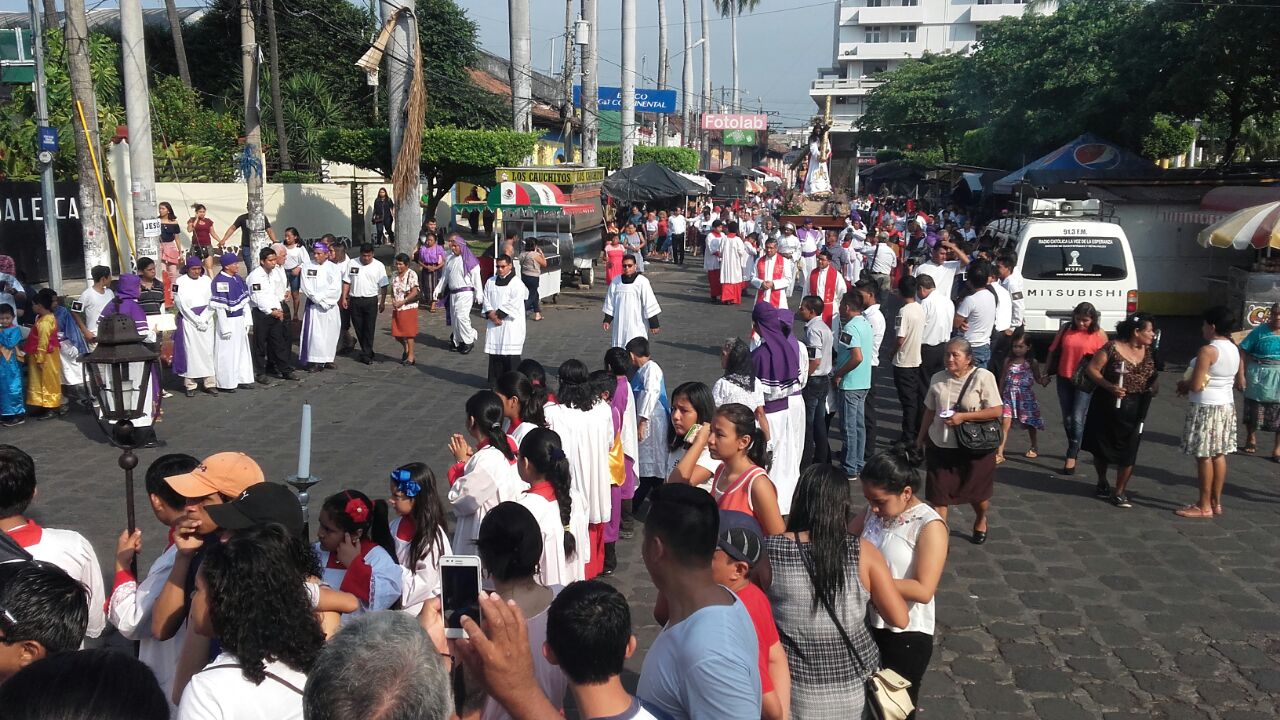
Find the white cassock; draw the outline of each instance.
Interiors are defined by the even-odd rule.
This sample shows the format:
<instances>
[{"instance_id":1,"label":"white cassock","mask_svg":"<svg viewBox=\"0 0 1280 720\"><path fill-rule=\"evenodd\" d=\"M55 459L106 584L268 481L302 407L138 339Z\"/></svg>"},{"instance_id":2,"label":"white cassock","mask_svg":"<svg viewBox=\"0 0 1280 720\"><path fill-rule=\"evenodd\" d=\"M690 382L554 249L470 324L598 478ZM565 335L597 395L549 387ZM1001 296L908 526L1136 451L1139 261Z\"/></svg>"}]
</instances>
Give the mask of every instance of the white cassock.
<instances>
[{"instance_id":1,"label":"white cassock","mask_svg":"<svg viewBox=\"0 0 1280 720\"><path fill-rule=\"evenodd\" d=\"M26 524L9 530L8 534L36 560L50 563L59 567L85 587L88 604L88 619L85 636L92 638L99 637L105 628L106 620L105 605L106 601L101 568L91 543L79 533L71 530L44 528L31 519Z\"/></svg>"},{"instance_id":2,"label":"white cassock","mask_svg":"<svg viewBox=\"0 0 1280 720\"><path fill-rule=\"evenodd\" d=\"M174 304L178 311L177 331L181 336L185 366L174 369L181 377L195 379L215 376L213 314L209 307L212 294L212 279L204 275L193 278L183 274L174 281Z\"/></svg>"},{"instance_id":3,"label":"white cassock","mask_svg":"<svg viewBox=\"0 0 1280 720\"><path fill-rule=\"evenodd\" d=\"M787 293L791 294L794 290L796 281L799 274L801 256L799 239L794 235L783 234L776 239L779 254L785 256L792 262L792 275L787 280Z\"/></svg>"},{"instance_id":4,"label":"white cassock","mask_svg":"<svg viewBox=\"0 0 1280 720\"><path fill-rule=\"evenodd\" d=\"M469 271L465 270L464 262L462 256L449 256L443 269L443 281L437 284L435 294L438 299L443 294L448 294L448 318L452 328L452 340L455 346L473 345L479 335L472 326L471 311L474 305L478 304L478 291L482 286L478 264Z\"/></svg>"},{"instance_id":5,"label":"white cassock","mask_svg":"<svg viewBox=\"0 0 1280 720\"><path fill-rule=\"evenodd\" d=\"M428 599L439 597L441 593L440 557L452 554L450 539L445 531L440 530L437 538L439 545L434 551L425 552L410 563L410 553L414 527L412 521L405 516L398 516L388 523L396 552L396 557L401 573L401 611L416 617Z\"/></svg>"},{"instance_id":6,"label":"white cassock","mask_svg":"<svg viewBox=\"0 0 1280 720\"><path fill-rule=\"evenodd\" d=\"M303 266L300 288L306 300L303 312L303 319L299 350L299 362L303 364L331 363L335 359L341 326L341 318L338 303L341 297L343 271L341 266L327 260L320 264L308 263Z\"/></svg>"},{"instance_id":7,"label":"white cassock","mask_svg":"<svg viewBox=\"0 0 1280 720\"><path fill-rule=\"evenodd\" d=\"M800 465L805 443L806 409L802 391L797 391L788 396L788 421L791 431L786 436L775 441L774 462L770 470L770 478L773 482L777 491L780 510L784 508L783 514L789 513L793 497L800 475ZM798 387L803 389L807 382L809 374L809 360L808 353L804 345L795 334L798 322L792 325L791 340L797 345L798 369Z\"/></svg>"},{"instance_id":8,"label":"white cassock","mask_svg":"<svg viewBox=\"0 0 1280 720\"><path fill-rule=\"evenodd\" d=\"M175 671L178 664L186 632L186 622L180 625L175 635L169 639L162 641L155 639L151 632L152 611L157 598L167 581L177 555L177 547L171 544L153 563L142 581L131 579L117 583L108 601L106 618L126 639L138 642L138 658L151 669L170 703Z\"/></svg>"},{"instance_id":9,"label":"white cassock","mask_svg":"<svg viewBox=\"0 0 1280 720\"><path fill-rule=\"evenodd\" d=\"M586 579L584 555L589 553L589 530L586 518L585 501L579 492L570 488L570 517L567 530L574 536L576 551L572 558L566 558L564 550L565 528L561 518L559 503L540 494L526 491L514 501L528 509L538 523L542 537L542 553L538 565L538 571L534 576L538 583L544 587L565 586L572 582Z\"/></svg>"},{"instance_id":10,"label":"white cassock","mask_svg":"<svg viewBox=\"0 0 1280 720\"><path fill-rule=\"evenodd\" d=\"M724 235L716 233L708 233L706 237L706 242L704 258L704 271L708 272L721 269L721 254Z\"/></svg>"},{"instance_id":11,"label":"white cassock","mask_svg":"<svg viewBox=\"0 0 1280 720\"><path fill-rule=\"evenodd\" d=\"M529 486L520 478L514 461L510 460L496 447L487 446L477 450L466 462L460 475L449 488L448 499L454 510L456 521L452 549L455 555L477 555L477 539L481 523L488 512L501 503L516 500Z\"/></svg>"},{"instance_id":12,"label":"white cassock","mask_svg":"<svg viewBox=\"0 0 1280 720\"><path fill-rule=\"evenodd\" d=\"M656 362L649 361L637 370L635 380L642 389L636 396L636 417L647 419L645 437L639 441L639 465L638 472L640 477L664 477L668 470L669 454L668 432L669 416L667 407L663 404L662 399L665 394L665 380L663 371Z\"/></svg>"},{"instance_id":13,"label":"white cassock","mask_svg":"<svg viewBox=\"0 0 1280 720\"><path fill-rule=\"evenodd\" d=\"M584 499L588 524L607 523L611 517L611 495L612 479L609 460L614 435L611 406L602 400L586 412L558 404L549 404L545 409L546 426L560 435L563 450L571 468L572 486ZM589 548L590 541L579 541L579 548ZM588 554L583 562L591 562Z\"/></svg>"},{"instance_id":14,"label":"white cassock","mask_svg":"<svg viewBox=\"0 0 1280 720\"><path fill-rule=\"evenodd\" d=\"M817 266L817 256L821 246L821 232L817 230L810 230L802 228L796 231L800 244L800 253L799 264L801 272L800 280L803 286L812 272Z\"/></svg>"},{"instance_id":15,"label":"white cassock","mask_svg":"<svg viewBox=\"0 0 1280 720\"><path fill-rule=\"evenodd\" d=\"M528 293L527 286L513 273L506 285L500 285L498 276L491 277L484 286L482 311L487 315L490 311L500 311L505 314L500 325L496 325L491 321L486 321L485 353L492 355L518 356L522 354L526 334L525 303Z\"/></svg>"},{"instance_id":16,"label":"white cassock","mask_svg":"<svg viewBox=\"0 0 1280 720\"><path fill-rule=\"evenodd\" d=\"M776 253L773 257L763 256L755 264L751 284L757 291L757 302L765 302L775 307L784 309L788 308L787 299L787 288L794 273L794 266L791 261ZM763 286L765 282L772 282L772 290L766 290Z\"/></svg>"},{"instance_id":17,"label":"white cassock","mask_svg":"<svg viewBox=\"0 0 1280 720\"><path fill-rule=\"evenodd\" d=\"M219 388L233 389L242 384L254 383L254 371L248 336L249 326L249 292L244 280L238 277L232 278L221 272L213 278L213 291L209 306L213 310L215 330L214 347L216 384Z\"/></svg>"},{"instance_id":18,"label":"white cassock","mask_svg":"<svg viewBox=\"0 0 1280 720\"><path fill-rule=\"evenodd\" d=\"M602 314L611 317L612 347L623 347L632 339L638 337L648 337L649 321L657 316L661 311L648 279L638 272L629 283L625 274L617 277L611 282L605 296Z\"/></svg>"},{"instance_id":19,"label":"white cassock","mask_svg":"<svg viewBox=\"0 0 1280 720\"><path fill-rule=\"evenodd\" d=\"M748 247L741 238L736 235L725 235L721 244L721 283L727 285L745 282L746 277L742 271L748 261Z\"/></svg>"}]
</instances>

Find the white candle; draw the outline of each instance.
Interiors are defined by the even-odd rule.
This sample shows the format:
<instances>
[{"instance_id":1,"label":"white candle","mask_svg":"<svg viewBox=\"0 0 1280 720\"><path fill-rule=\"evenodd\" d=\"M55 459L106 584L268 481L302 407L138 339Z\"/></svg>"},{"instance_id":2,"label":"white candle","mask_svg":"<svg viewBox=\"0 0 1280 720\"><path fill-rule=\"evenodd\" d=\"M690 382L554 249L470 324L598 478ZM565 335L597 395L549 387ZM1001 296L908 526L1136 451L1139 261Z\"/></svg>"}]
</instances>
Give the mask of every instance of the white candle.
<instances>
[{"instance_id":1,"label":"white candle","mask_svg":"<svg viewBox=\"0 0 1280 720\"><path fill-rule=\"evenodd\" d=\"M1119 378L1119 384L1121 388L1123 388L1124 380L1126 373L1125 361L1121 359L1118 372ZM1117 396L1115 405L1116 409L1120 409L1122 404L1122 398Z\"/></svg>"},{"instance_id":2,"label":"white candle","mask_svg":"<svg viewBox=\"0 0 1280 720\"><path fill-rule=\"evenodd\" d=\"M311 433L311 407L309 403L304 403L302 410L297 477L303 479L310 477Z\"/></svg>"}]
</instances>

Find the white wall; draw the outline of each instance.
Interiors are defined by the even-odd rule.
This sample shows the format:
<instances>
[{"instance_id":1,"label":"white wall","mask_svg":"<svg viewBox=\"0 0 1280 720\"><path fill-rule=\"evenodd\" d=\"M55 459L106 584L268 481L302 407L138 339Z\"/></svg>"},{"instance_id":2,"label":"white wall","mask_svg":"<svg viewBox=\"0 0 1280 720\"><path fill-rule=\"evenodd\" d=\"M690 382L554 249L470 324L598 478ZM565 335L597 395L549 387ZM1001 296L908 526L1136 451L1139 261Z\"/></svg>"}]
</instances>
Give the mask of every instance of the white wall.
<instances>
[{"instance_id":1,"label":"white wall","mask_svg":"<svg viewBox=\"0 0 1280 720\"><path fill-rule=\"evenodd\" d=\"M1116 218L1129 239L1139 277L1139 305L1141 309L1158 314L1195 314L1204 309L1206 300L1212 300L1210 278L1217 277L1225 278L1230 266L1247 261L1247 253L1201 247L1196 241L1196 236L1206 225L1174 222L1164 219L1166 213L1180 211L1198 211L1199 205L1116 204ZM1222 292L1219 285L1212 293Z\"/></svg>"}]
</instances>

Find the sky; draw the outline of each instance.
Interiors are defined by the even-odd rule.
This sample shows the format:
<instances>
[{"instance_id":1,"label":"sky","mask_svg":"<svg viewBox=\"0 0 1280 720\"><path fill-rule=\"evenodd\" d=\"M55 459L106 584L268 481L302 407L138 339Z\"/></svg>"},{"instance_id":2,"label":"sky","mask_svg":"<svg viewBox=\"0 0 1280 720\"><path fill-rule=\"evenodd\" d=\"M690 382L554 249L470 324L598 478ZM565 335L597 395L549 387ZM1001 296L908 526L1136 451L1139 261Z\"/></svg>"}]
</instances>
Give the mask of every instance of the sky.
<instances>
[{"instance_id":1,"label":"sky","mask_svg":"<svg viewBox=\"0 0 1280 720\"><path fill-rule=\"evenodd\" d=\"M808 96L809 81L817 77L817 69L830 66L834 0L761 0L755 12L742 15L738 21L741 102L745 109L756 111L762 102L773 126L806 126L818 109ZM553 45L557 76L562 62L563 40L554 37L563 33L565 0L529 0L531 8L532 57L535 70L548 71ZM599 28L599 84L620 86L621 32L621 0L597 0ZM478 25L480 45L494 54L510 57L506 0L455 0ZM656 87L657 65L657 0L636 0L636 43L637 87ZM679 88L683 59L682 3L689 2L692 42L701 37L700 14L701 0L666 0L668 18L670 87ZM708 0L713 97L718 102L719 88L732 86L729 19L720 17ZM700 95L702 47L694 49L694 92ZM0 0L0 11L27 10L25 0ZM89 8L116 6L116 0L86 0ZM162 7L160 0L143 0L144 7ZM179 8L195 4L192 0L177 0ZM573 0L576 16L580 1Z\"/></svg>"},{"instance_id":2,"label":"sky","mask_svg":"<svg viewBox=\"0 0 1280 720\"><path fill-rule=\"evenodd\" d=\"M771 114L770 125L806 126L818 109L808 95L809 82L817 76L818 68L831 65L833 0L761 0L755 12L738 17L739 77L742 106L754 113L761 105ZM562 60L563 40L552 40L563 33L565 0L530 0L532 24L532 54L534 69L547 72L553 44L558 75ZM599 31L598 39L600 85L620 85L621 35L621 1L597 0ZM480 45L494 54L509 57L507 3L502 0L455 0L478 25ZM637 73L641 72L641 57L648 56L636 87L656 87L657 65L657 0L635 0ZM701 37L700 14L701 0L666 0L668 23L669 87L679 88L683 59L683 2L689 2L692 43ZM714 4L708 0L713 100L719 102L719 88L732 86L729 20L716 13ZM701 46L693 50L695 91L699 96L702 83ZM575 16L581 3L575 2Z\"/></svg>"}]
</instances>

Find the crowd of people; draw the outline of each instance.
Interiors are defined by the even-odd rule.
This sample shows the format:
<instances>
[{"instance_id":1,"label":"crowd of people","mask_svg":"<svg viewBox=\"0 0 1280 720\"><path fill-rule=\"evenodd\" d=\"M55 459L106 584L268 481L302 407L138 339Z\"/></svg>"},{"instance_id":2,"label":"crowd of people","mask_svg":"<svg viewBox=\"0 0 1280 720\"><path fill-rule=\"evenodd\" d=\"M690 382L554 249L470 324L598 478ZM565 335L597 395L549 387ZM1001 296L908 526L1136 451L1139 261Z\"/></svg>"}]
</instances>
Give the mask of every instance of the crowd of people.
<instances>
[{"instance_id":1,"label":"crowd of people","mask_svg":"<svg viewBox=\"0 0 1280 720\"><path fill-rule=\"evenodd\" d=\"M299 499L243 453L165 454L145 469L145 488L158 530L125 529L118 539L110 587L91 545L75 531L42 527L27 515L37 496L37 464L18 447L0 446L0 700L7 717L28 718L59 704L68 718L559 718L570 697L582 718L857 718L886 695L867 692L868 683L901 689L906 712L917 706L934 647L935 597L948 556L950 506L970 505L973 544L985 544L995 477L1016 428L1028 431L1027 459L1037 459L1043 423L1034 388L1056 380L1068 447L1061 472L1073 474L1080 449L1093 454L1100 495L1123 509L1160 366L1154 317L1134 313L1108 337L1091 305L1080 304L1040 365L1023 331L1016 258L979 242L965 219L944 211L939 222L915 214L896 232L897 211L867 203L836 233L756 219L750 208L722 209L699 242L713 300L734 305L754 289L750 328L721 345L722 377L668 384L656 343L662 312L643 264L683 259L630 222L605 245L610 276L602 310L608 348L598 363L569 359L550 372L523 352L533 288L515 278L537 267L535 246L516 259L514 237L497 250L494 275L481 284L476 257L457 235L438 245L432 232L414 257L397 255L391 278L367 245L357 258L335 262L332 238L292 254L298 240L263 250L247 281L237 274L238 255L224 253L211 280L196 257L173 290L186 391L235 392L269 372L293 378L287 322L296 293L302 296L299 362L316 372L332 364L350 317L363 361L372 361L373 323L392 295L392 331L412 364L419 303L446 308L454 350L466 354L480 341L470 315L480 305L489 387L470 395L447 447L454 463L440 472L416 460L389 469L383 499L348 487L323 499L312 541ZM1233 388L1246 392L1247 452L1256 452L1256 433L1280 430L1280 311L1238 345L1231 340L1231 313L1213 307L1204 314L1204 345L1176 389L1190 400L1181 450L1196 458L1200 497L1177 515L1209 519L1220 513L1227 454L1237 451ZM157 286L140 272L118 278L102 267L65 321L51 290L35 294L35 374L26 392L58 413L64 325L91 348L100 316L126 315L144 335ZM646 652L634 698L619 679L636 645L629 601L605 580L618 568L617 543L637 539L645 570L656 591L654 618L664 629ZM478 556L484 579L478 616L445 617L442 567L454 556ZM876 428L882 361L892 368L902 427ZM137 656L77 648L109 624L138 645ZM146 574L135 569L145 533L169 538ZM653 232L672 238L675 210ZM446 638L456 620L468 637ZM0 328L0 359L11 345Z\"/></svg>"}]
</instances>

